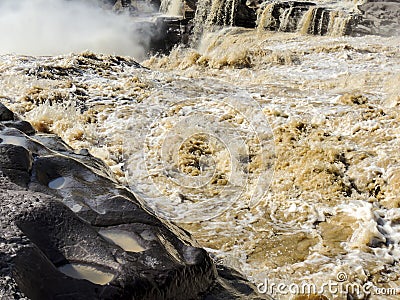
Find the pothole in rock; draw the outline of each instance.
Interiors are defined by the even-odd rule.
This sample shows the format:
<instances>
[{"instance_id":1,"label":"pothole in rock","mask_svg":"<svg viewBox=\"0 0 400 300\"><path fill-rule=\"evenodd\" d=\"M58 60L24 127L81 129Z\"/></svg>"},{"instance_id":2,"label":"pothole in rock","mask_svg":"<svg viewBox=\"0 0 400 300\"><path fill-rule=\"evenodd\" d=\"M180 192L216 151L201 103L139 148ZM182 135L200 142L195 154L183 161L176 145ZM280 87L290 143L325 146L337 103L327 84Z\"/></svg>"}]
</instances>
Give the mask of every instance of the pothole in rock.
<instances>
[{"instance_id":1,"label":"pothole in rock","mask_svg":"<svg viewBox=\"0 0 400 300\"><path fill-rule=\"evenodd\" d=\"M139 243L137 238L131 233L126 231L120 230L100 230L99 233L102 236L107 240L117 245L126 251L131 252L142 252L146 250L146 248L142 247Z\"/></svg>"},{"instance_id":2,"label":"pothole in rock","mask_svg":"<svg viewBox=\"0 0 400 300\"><path fill-rule=\"evenodd\" d=\"M68 183L72 180L66 177L59 177L52 180L48 183L48 187L52 189L61 189L67 187Z\"/></svg>"},{"instance_id":3,"label":"pothole in rock","mask_svg":"<svg viewBox=\"0 0 400 300\"><path fill-rule=\"evenodd\" d=\"M102 271L95 267L81 264L71 263L73 264L67 264L62 266L58 268L59 271L70 277L77 279L84 279L96 284L102 285L106 285L114 279L114 274Z\"/></svg>"}]
</instances>

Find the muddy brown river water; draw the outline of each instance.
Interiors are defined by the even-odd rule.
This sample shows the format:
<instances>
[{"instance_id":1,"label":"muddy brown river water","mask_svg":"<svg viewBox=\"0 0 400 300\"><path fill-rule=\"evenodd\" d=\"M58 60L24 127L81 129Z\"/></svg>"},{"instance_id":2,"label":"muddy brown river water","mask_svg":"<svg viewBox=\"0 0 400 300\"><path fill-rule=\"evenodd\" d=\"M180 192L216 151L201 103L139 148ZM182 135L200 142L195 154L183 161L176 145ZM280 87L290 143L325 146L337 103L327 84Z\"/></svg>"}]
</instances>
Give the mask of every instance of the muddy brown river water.
<instances>
[{"instance_id":1,"label":"muddy brown river water","mask_svg":"<svg viewBox=\"0 0 400 300\"><path fill-rule=\"evenodd\" d=\"M350 284L359 287L371 286L372 299L397 299L395 295L377 295L381 291L400 294L399 264L400 254L400 37L377 37L311 36L300 33L273 33L255 29L225 28L217 32L206 34L196 48L177 47L169 55L150 57L140 63L147 68L138 68L130 58L120 61L114 56L86 52L59 56L0 55L0 99L33 124L39 131L56 133L75 149L85 148L108 163L118 179L127 184L158 214L175 222L186 229L217 259L239 270L257 284L298 284L305 282L322 289L328 298L343 299L343 285ZM278 299L291 299L290 293L274 290ZM331 281L339 284L339 292L323 286ZM367 295L357 291L352 294L361 299Z\"/></svg>"}]
</instances>

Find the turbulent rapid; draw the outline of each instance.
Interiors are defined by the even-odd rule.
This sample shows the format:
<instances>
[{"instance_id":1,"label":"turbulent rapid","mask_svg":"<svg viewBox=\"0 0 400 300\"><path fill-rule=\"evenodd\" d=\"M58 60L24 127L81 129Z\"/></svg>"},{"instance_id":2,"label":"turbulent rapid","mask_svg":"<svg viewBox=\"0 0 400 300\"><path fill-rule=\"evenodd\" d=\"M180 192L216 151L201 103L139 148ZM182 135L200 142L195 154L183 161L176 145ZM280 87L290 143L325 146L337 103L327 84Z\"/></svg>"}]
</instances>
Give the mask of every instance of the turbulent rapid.
<instances>
[{"instance_id":1,"label":"turbulent rapid","mask_svg":"<svg viewBox=\"0 0 400 300\"><path fill-rule=\"evenodd\" d=\"M0 99L34 125L38 131L56 133L77 150L86 148L94 155L106 161L117 179L126 184L159 215L177 223L191 233L197 241L218 259L242 272L257 284L265 282L289 284L307 282L320 287L330 280L337 280L337 273L345 274L348 282L361 286L367 283L376 288L400 288L399 268L400 244L400 138L400 38L372 36L355 37L331 35L315 36L301 33L270 32L257 28L222 27L216 31L205 32L195 47L176 46L168 55L155 55L137 63L130 57L87 52L54 56L27 56L8 54L0 56ZM343 299L343 295L324 290L324 296L335 299ZM395 295L372 295L372 299L396 299ZM281 295L269 290L279 299L290 299L289 295ZM367 295L353 293L354 299L361 299Z\"/></svg>"}]
</instances>

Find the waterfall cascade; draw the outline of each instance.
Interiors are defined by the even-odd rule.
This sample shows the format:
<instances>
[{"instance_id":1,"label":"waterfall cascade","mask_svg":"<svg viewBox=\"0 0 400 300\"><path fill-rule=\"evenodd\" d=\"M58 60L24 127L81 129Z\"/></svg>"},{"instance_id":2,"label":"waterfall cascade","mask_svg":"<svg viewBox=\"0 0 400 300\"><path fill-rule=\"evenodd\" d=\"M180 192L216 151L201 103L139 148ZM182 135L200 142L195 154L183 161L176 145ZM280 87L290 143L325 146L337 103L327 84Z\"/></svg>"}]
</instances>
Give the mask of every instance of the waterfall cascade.
<instances>
[{"instance_id":1,"label":"waterfall cascade","mask_svg":"<svg viewBox=\"0 0 400 300\"><path fill-rule=\"evenodd\" d=\"M215 28L218 28L222 26L236 26L250 28L254 28L256 25L256 11L245 4L243 0L207 0L203 1L185 0L187 2L195 3L195 15L192 22L194 27L193 30L193 40L197 40L203 33L211 31Z\"/></svg>"},{"instance_id":2,"label":"waterfall cascade","mask_svg":"<svg viewBox=\"0 0 400 300\"><path fill-rule=\"evenodd\" d=\"M328 3L304 1L289 1L229 0L160 0L160 11L164 13L162 17L168 35L172 37L172 44L181 42L185 44L191 41L194 47L204 33L213 31L224 26L235 26L251 28L255 28L259 31L268 30L268 31L297 32L303 34L336 36L351 35L362 35L369 34L388 35L397 34L399 30L397 14L400 16L400 4L393 0L383 4L369 1L363 4L359 2L346 2L342 5L333 5ZM384 15L374 15L374 6L383 6L382 11L388 12ZM156 0L144 0L152 3ZM390 12L388 8L395 8Z\"/></svg>"},{"instance_id":3,"label":"waterfall cascade","mask_svg":"<svg viewBox=\"0 0 400 300\"><path fill-rule=\"evenodd\" d=\"M215 26L231 26L235 25L235 13L237 8L238 0L205 0L197 3L197 8L196 13L194 19L194 36L195 38L201 35L203 32L211 30Z\"/></svg>"},{"instance_id":4,"label":"waterfall cascade","mask_svg":"<svg viewBox=\"0 0 400 300\"><path fill-rule=\"evenodd\" d=\"M162 0L161 3L160 7L160 11L168 15L173 16L183 16L184 12L184 1L180 0Z\"/></svg>"},{"instance_id":5,"label":"waterfall cascade","mask_svg":"<svg viewBox=\"0 0 400 300\"><path fill-rule=\"evenodd\" d=\"M357 15L349 11L325 7L316 4L312 2L287 1L275 2L266 1L256 6L247 1L247 11L243 10L242 1L238 0L206 0L204 1L197 1L195 10L196 12L193 20L194 30L194 39L196 39L204 32L210 31L217 26L239 26L250 27L252 26L252 21L248 14L253 14L255 21L255 25L259 31L264 30L288 32L299 32L305 34L338 36L348 34L349 28ZM242 21L246 18L250 18L248 23Z\"/></svg>"},{"instance_id":6,"label":"waterfall cascade","mask_svg":"<svg viewBox=\"0 0 400 300\"><path fill-rule=\"evenodd\" d=\"M267 30L289 32L299 32L304 34L325 35L339 36L346 34L349 22L353 16L343 11L332 10L317 6L313 3L309 2L274 2L272 3L268 3L258 9L257 28L260 30Z\"/></svg>"}]
</instances>

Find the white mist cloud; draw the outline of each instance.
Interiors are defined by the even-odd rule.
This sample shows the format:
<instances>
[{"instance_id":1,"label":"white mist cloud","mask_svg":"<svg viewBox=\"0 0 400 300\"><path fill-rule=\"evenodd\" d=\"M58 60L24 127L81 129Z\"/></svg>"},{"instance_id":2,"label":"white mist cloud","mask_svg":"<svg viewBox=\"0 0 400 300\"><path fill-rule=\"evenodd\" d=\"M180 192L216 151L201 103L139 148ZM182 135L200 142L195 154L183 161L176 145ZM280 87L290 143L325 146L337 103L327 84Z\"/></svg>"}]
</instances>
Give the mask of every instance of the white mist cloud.
<instances>
[{"instance_id":1,"label":"white mist cloud","mask_svg":"<svg viewBox=\"0 0 400 300\"><path fill-rule=\"evenodd\" d=\"M108 54L129 55L141 59L145 53L150 34L139 34L135 24L131 18L123 14L117 15L110 11L104 10L93 1L41 0L0 0L0 54L6 54L11 53L31 55L55 55L88 50Z\"/></svg>"}]
</instances>

